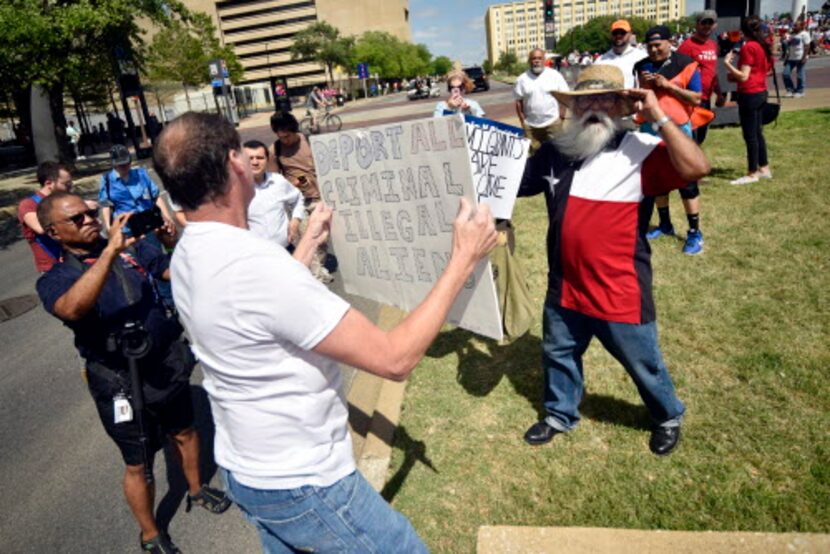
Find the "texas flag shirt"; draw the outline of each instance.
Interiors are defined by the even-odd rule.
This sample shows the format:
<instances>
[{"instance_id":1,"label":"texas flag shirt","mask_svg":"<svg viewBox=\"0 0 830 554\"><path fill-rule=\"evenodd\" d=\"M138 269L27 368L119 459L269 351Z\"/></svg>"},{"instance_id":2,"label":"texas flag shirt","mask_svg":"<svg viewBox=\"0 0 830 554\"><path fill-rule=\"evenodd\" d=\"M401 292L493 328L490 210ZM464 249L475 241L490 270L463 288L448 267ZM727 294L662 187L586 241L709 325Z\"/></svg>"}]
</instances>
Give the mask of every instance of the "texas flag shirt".
<instances>
[{"instance_id":1,"label":"texas flag shirt","mask_svg":"<svg viewBox=\"0 0 830 554\"><path fill-rule=\"evenodd\" d=\"M645 234L653 208L654 197L682 187L686 183L673 167L666 147L659 137L637 132L627 132L618 134L605 150L585 160L573 161L560 154L552 142L547 142L528 160L518 196L530 196L544 192L549 218L547 241L549 271L547 295L564 308L606 321L636 324L648 323L655 319L649 246Z\"/></svg>"}]
</instances>

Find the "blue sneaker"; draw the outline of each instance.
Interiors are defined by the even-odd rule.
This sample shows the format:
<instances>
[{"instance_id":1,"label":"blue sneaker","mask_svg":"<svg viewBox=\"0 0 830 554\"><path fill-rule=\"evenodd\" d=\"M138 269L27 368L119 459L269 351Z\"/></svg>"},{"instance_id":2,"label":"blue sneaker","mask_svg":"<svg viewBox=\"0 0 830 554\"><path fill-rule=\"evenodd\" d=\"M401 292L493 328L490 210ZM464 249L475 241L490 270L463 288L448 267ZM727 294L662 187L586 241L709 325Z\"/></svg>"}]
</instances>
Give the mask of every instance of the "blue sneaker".
<instances>
[{"instance_id":1,"label":"blue sneaker","mask_svg":"<svg viewBox=\"0 0 830 554\"><path fill-rule=\"evenodd\" d=\"M683 249L683 253L689 255L696 255L702 252L704 242L702 233L698 230L693 230L689 229Z\"/></svg>"},{"instance_id":2,"label":"blue sneaker","mask_svg":"<svg viewBox=\"0 0 830 554\"><path fill-rule=\"evenodd\" d=\"M665 235L668 236L675 236L675 231L672 225L665 227L659 226L646 233L646 238L649 240L653 240Z\"/></svg>"}]
</instances>

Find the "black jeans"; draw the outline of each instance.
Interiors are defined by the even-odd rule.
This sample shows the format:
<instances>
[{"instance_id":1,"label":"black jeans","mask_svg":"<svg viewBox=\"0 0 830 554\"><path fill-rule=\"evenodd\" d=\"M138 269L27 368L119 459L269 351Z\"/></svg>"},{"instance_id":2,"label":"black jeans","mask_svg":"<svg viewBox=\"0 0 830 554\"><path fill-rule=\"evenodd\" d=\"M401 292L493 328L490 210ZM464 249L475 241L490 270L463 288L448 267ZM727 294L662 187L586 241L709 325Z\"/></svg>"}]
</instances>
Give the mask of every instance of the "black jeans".
<instances>
[{"instance_id":1,"label":"black jeans","mask_svg":"<svg viewBox=\"0 0 830 554\"><path fill-rule=\"evenodd\" d=\"M708 133L709 123L705 124L693 130L693 137L698 145L702 145ZM711 103L708 101L701 101L700 107L711 111Z\"/></svg>"},{"instance_id":2,"label":"black jeans","mask_svg":"<svg viewBox=\"0 0 830 554\"><path fill-rule=\"evenodd\" d=\"M763 107L767 99L767 91L757 93L747 94L739 93L737 99L741 127L746 145L748 164L748 173L754 173L761 167L767 166L768 162L766 145L763 133L762 116Z\"/></svg>"}]
</instances>

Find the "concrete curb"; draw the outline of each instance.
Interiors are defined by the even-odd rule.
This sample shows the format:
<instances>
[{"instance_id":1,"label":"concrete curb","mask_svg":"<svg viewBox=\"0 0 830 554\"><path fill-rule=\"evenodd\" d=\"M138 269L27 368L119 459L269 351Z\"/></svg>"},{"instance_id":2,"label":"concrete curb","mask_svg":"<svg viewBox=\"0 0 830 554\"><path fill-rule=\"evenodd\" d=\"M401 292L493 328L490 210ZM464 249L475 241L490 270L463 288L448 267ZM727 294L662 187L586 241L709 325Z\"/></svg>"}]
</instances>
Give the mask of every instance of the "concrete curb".
<instances>
[{"instance_id":1,"label":"concrete curb","mask_svg":"<svg viewBox=\"0 0 830 554\"><path fill-rule=\"evenodd\" d=\"M361 371L356 371L347 395L350 412L349 423L352 435L354 455L358 469L376 490L380 492L385 484L392 451L395 430L400 419L401 407L404 398L406 383L392 381ZM405 317L405 313L396 308L388 306L380 306L376 323L381 329L390 330Z\"/></svg>"},{"instance_id":2,"label":"concrete curb","mask_svg":"<svg viewBox=\"0 0 830 554\"><path fill-rule=\"evenodd\" d=\"M477 554L541 554L564 552L571 554L641 554L670 552L674 554L695 554L703 552L710 554L805 553L830 551L830 534L792 533L681 531L564 527L530 527L484 526L478 530Z\"/></svg>"}]
</instances>

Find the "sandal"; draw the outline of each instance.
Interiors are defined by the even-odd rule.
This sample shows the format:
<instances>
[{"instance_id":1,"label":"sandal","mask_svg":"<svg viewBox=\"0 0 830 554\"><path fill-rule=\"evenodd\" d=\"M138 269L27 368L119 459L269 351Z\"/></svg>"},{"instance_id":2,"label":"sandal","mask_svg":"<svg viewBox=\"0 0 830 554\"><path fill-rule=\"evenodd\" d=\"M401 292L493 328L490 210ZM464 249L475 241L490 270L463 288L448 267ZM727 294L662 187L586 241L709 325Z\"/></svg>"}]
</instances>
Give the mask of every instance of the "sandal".
<instances>
[{"instance_id":1,"label":"sandal","mask_svg":"<svg viewBox=\"0 0 830 554\"><path fill-rule=\"evenodd\" d=\"M220 514L226 511L231 506L231 501L223 491L213 488L204 483L197 494L192 496L188 495L187 497L186 512L190 512L193 504L200 506L212 513L216 514Z\"/></svg>"},{"instance_id":2,"label":"sandal","mask_svg":"<svg viewBox=\"0 0 830 554\"><path fill-rule=\"evenodd\" d=\"M155 537L147 541L143 540L141 533L139 537L142 551L154 554L182 554L178 547L174 544L168 535L164 533L160 533Z\"/></svg>"}]
</instances>

